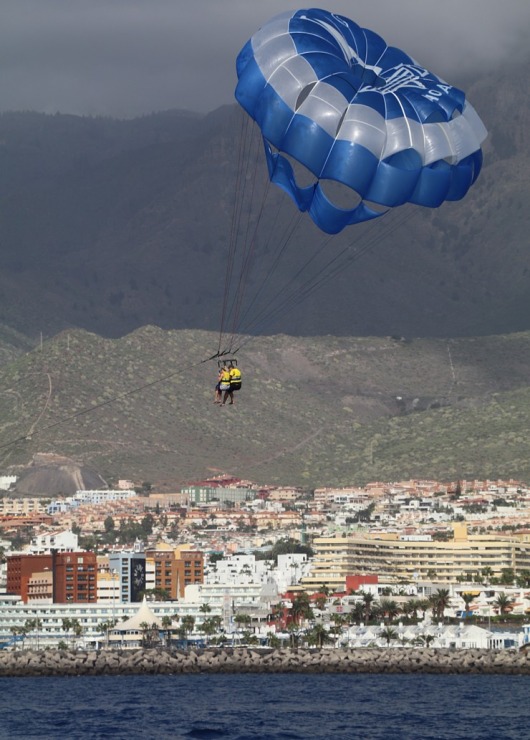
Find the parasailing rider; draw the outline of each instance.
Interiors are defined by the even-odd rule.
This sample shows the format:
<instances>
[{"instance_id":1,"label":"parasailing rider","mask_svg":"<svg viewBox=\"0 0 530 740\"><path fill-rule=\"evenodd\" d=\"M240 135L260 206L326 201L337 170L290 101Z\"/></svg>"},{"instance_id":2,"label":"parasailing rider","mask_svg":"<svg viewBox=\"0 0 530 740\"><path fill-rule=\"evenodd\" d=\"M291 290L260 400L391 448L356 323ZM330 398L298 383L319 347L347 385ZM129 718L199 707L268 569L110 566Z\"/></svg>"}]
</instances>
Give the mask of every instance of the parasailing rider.
<instances>
[{"instance_id":1,"label":"parasailing rider","mask_svg":"<svg viewBox=\"0 0 530 740\"><path fill-rule=\"evenodd\" d=\"M242 376L241 372L237 366L233 366L228 370L229 384L229 388L224 390L224 395L222 405L225 405L229 398L229 405L234 405L234 398L233 393L241 389ZM223 387L221 384L221 388Z\"/></svg>"}]
</instances>

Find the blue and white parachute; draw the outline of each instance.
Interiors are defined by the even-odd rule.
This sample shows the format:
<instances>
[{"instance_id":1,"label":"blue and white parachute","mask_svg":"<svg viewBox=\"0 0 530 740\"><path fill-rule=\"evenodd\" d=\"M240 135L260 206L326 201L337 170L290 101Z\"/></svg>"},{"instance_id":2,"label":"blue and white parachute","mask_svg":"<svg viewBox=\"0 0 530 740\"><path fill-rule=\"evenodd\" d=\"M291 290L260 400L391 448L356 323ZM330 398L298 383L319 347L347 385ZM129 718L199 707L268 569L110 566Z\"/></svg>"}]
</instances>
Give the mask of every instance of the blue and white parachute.
<instances>
[{"instance_id":1,"label":"blue and white parachute","mask_svg":"<svg viewBox=\"0 0 530 740\"><path fill-rule=\"evenodd\" d=\"M380 36L346 18L324 10L310 9L281 14L268 22L248 41L238 56L236 98L245 111L257 122L264 140L270 179L282 187L293 199L300 210L308 212L316 224L327 233L337 233L347 226L377 217L388 209L408 202L435 208L447 200L460 200L479 175L482 162L481 144L487 135L484 125L463 93L417 63L403 51L387 45ZM338 207L327 195L323 186L328 181L334 181L354 190L359 200L350 208ZM314 175L315 181L308 186L299 185L289 158L299 162Z\"/></svg>"}]
</instances>

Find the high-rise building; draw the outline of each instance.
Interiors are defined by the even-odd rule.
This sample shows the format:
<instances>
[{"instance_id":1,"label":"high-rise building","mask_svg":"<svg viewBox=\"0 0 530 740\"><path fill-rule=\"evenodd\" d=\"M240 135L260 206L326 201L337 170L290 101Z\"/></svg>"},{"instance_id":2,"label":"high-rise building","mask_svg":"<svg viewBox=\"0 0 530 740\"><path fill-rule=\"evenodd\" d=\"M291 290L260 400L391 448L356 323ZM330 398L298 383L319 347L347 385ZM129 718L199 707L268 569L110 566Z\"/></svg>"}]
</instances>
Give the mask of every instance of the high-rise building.
<instances>
[{"instance_id":1,"label":"high-rise building","mask_svg":"<svg viewBox=\"0 0 530 740\"><path fill-rule=\"evenodd\" d=\"M131 603L141 601L146 588L146 564L145 553L137 549L130 551L125 551L109 554L109 563L110 571L114 572L118 575L120 587L120 599L121 603Z\"/></svg>"}]
</instances>

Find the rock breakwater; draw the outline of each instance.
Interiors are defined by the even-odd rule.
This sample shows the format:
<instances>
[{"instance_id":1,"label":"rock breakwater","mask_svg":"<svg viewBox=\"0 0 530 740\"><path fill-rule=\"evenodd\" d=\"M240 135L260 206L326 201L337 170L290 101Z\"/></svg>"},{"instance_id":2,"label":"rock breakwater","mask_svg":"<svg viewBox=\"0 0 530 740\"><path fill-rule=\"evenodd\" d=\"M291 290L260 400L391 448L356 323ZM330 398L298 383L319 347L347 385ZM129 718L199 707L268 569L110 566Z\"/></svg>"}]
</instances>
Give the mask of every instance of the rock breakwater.
<instances>
[{"instance_id":1,"label":"rock breakwater","mask_svg":"<svg viewBox=\"0 0 530 740\"><path fill-rule=\"evenodd\" d=\"M383 673L530 674L530 655L525 652L482 650L478 649L454 650L419 648L312 649L296 649L209 648L201 650L182 651L157 649L82 651L44 650L40 651L26 650L0 653L0 677L159 674L227 673Z\"/></svg>"}]
</instances>

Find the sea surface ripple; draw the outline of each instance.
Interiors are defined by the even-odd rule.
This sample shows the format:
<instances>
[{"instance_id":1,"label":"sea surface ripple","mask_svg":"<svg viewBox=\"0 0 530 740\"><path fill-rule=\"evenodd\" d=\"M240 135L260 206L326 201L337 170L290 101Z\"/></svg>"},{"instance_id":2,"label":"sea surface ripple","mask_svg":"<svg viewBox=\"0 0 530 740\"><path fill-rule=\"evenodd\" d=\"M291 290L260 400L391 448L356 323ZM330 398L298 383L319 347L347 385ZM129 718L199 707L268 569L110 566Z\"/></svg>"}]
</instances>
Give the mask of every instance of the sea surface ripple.
<instances>
[{"instance_id":1,"label":"sea surface ripple","mask_svg":"<svg viewBox=\"0 0 530 740\"><path fill-rule=\"evenodd\" d=\"M530 684L528 677L489 675L369 675L241 674L237 675L206 675L0 678L0 738L91 739L133 740L137 738L184 740L329 740L415 738L427 740L494 738L498 740L530 738L527 701Z\"/></svg>"}]
</instances>

